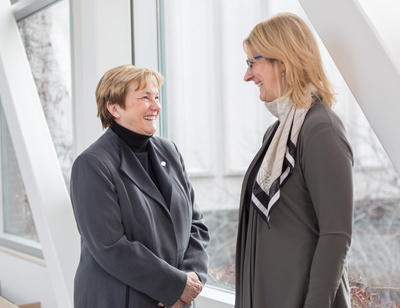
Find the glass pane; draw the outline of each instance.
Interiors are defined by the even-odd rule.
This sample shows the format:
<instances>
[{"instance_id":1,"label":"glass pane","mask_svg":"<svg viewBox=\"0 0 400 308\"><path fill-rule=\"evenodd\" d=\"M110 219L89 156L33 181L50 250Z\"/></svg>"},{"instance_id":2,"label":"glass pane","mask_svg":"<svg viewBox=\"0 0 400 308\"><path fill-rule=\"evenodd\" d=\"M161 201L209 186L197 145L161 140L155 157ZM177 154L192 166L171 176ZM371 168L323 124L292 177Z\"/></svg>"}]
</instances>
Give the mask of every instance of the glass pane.
<instances>
[{"instance_id":1,"label":"glass pane","mask_svg":"<svg viewBox=\"0 0 400 308\"><path fill-rule=\"evenodd\" d=\"M208 250L210 257L209 263L208 284L233 291L235 284L235 259L236 239L238 223L238 210L234 209L230 210L217 210L213 211L208 210L204 212L204 216L205 222L211 233L211 239Z\"/></svg>"},{"instance_id":2,"label":"glass pane","mask_svg":"<svg viewBox=\"0 0 400 308\"><path fill-rule=\"evenodd\" d=\"M349 260L349 276L353 293L352 301L353 307L396 307L400 302L400 264L399 260L400 250L400 178L365 117L359 107L353 99L346 102L352 112L348 114L338 111L344 121L353 149L355 162L354 167L354 193L355 209L352 245Z\"/></svg>"},{"instance_id":3,"label":"glass pane","mask_svg":"<svg viewBox=\"0 0 400 308\"><path fill-rule=\"evenodd\" d=\"M70 47L69 4L68 0L62 0L18 22L18 25L28 58L39 95L58 157L68 187L72 157L72 113L71 90L71 60Z\"/></svg>"},{"instance_id":4,"label":"glass pane","mask_svg":"<svg viewBox=\"0 0 400 308\"><path fill-rule=\"evenodd\" d=\"M10 234L20 236L32 240L39 241L31 211L28 198L26 194L16 157L12 142L7 125L2 106L0 106L0 116L1 170L1 186L3 213L3 217L4 231Z\"/></svg>"}]
</instances>

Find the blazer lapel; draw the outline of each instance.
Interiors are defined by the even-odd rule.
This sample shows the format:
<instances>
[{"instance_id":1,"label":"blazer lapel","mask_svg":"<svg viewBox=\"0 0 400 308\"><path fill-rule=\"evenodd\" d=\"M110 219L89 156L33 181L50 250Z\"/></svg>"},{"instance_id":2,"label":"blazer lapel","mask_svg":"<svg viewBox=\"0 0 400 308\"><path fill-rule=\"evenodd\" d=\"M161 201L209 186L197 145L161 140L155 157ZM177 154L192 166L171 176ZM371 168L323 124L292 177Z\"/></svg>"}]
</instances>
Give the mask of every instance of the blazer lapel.
<instances>
[{"instance_id":1,"label":"blazer lapel","mask_svg":"<svg viewBox=\"0 0 400 308\"><path fill-rule=\"evenodd\" d=\"M145 170L139 161L136 156L129 147L124 142L120 142L121 146L121 170L128 176L130 180L138 186L142 192L143 192L159 203L169 214L169 210L161 193L151 178Z\"/></svg>"},{"instance_id":2,"label":"blazer lapel","mask_svg":"<svg viewBox=\"0 0 400 308\"><path fill-rule=\"evenodd\" d=\"M156 142L150 142L149 147L149 153L151 160L152 158L153 169L157 178L162 192L168 205L169 205L170 215L173 222L174 233L179 253L183 255L185 250L183 239L187 233L187 229L188 223L192 223L188 219L190 216L190 200L184 187L178 179L174 168L181 168L181 166L174 166L176 159L168 158L170 153L163 151Z\"/></svg>"},{"instance_id":3,"label":"blazer lapel","mask_svg":"<svg viewBox=\"0 0 400 308\"><path fill-rule=\"evenodd\" d=\"M171 166L168 160L160 150L156 146L151 139L148 146L149 155L149 159L156 177L158 181L160 188L161 192L168 207L170 210L171 204L172 189L171 176L169 170Z\"/></svg>"},{"instance_id":4,"label":"blazer lapel","mask_svg":"<svg viewBox=\"0 0 400 308\"><path fill-rule=\"evenodd\" d=\"M176 246L178 249L178 260L181 259L179 255L184 253L182 237L185 233L186 227L188 222L187 218L188 212L188 206L182 206L182 201L186 203L188 202L184 195L184 189L180 189L176 186L181 184L173 177L177 176L170 170L174 167L171 160L157 145L151 138L148 146L149 156L154 172L159 184L162 193L169 208L169 214L173 223L174 235Z\"/></svg>"}]
</instances>

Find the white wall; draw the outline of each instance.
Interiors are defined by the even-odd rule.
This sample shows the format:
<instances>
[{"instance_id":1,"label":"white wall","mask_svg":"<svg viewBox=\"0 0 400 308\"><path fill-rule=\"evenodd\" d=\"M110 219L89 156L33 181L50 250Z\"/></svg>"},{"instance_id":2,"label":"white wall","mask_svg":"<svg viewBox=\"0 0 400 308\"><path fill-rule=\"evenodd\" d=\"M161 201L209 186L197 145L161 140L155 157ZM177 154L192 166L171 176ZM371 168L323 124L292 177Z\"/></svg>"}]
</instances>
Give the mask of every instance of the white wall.
<instances>
[{"instance_id":1,"label":"white wall","mask_svg":"<svg viewBox=\"0 0 400 308\"><path fill-rule=\"evenodd\" d=\"M14 303L19 304L34 302L40 302L42 308L52 308L57 307L55 299L52 290L52 286L48 274L48 270L43 261L33 258L29 260L24 259L23 255L16 256L15 254L10 254L0 247L0 272L1 294Z\"/></svg>"}]
</instances>

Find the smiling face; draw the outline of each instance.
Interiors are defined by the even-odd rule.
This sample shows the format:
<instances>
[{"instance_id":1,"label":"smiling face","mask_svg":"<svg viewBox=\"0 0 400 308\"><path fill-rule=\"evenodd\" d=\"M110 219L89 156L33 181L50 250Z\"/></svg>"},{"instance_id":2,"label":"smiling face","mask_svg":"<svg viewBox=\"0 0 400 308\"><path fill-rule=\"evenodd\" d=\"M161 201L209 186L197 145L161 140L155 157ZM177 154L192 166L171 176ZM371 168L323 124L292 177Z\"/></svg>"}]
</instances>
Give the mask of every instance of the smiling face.
<instances>
[{"instance_id":1,"label":"smiling face","mask_svg":"<svg viewBox=\"0 0 400 308\"><path fill-rule=\"evenodd\" d=\"M270 102L281 96L283 94L284 86L284 81L281 77L285 70L282 62L275 60L271 60L264 58L260 58L255 60L252 66L252 68L248 68L243 79L247 82L252 81L259 87L260 91L260 97L259 95L261 101ZM247 49L247 54L248 58L252 58L257 56L250 45Z\"/></svg>"},{"instance_id":2,"label":"smiling face","mask_svg":"<svg viewBox=\"0 0 400 308\"><path fill-rule=\"evenodd\" d=\"M159 94L157 84L153 81L149 81L144 88L136 90L137 86L137 82L132 82L128 84L128 89L125 100L125 107L123 108L117 104L107 103L107 109L113 116L116 123L136 133L149 136L154 134L156 131L156 122L161 109L161 106L159 102Z\"/></svg>"}]
</instances>

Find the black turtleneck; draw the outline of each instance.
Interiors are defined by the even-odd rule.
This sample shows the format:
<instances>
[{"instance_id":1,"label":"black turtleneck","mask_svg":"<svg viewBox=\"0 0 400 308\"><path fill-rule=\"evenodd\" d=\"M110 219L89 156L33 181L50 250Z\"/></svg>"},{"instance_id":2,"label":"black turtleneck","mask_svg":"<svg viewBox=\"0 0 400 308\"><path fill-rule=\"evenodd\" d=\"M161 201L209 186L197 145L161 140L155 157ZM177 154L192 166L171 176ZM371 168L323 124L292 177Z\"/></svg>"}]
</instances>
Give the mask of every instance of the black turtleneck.
<instances>
[{"instance_id":1,"label":"black turtleneck","mask_svg":"<svg viewBox=\"0 0 400 308\"><path fill-rule=\"evenodd\" d=\"M148 150L148 146L149 140L152 136L138 134L120 125L114 121L111 126L111 128L129 147L134 153L143 167L156 185L159 188L158 182L154 174L153 169L150 163Z\"/></svg>"},{"instance_id":2,"label":"black turtleneck","mask_svg":"<svg viewBox=\"0 0 400 308\"><path fill-rule=\"evenodd\" d=\"M147 152L147 148L148 142L151 136L138 134L122 126L115 122L113 122L111 126L111 128L119 137L125 141L132 150L132 151L136 153L140 153Z\"/></svg>"}]
</instances>

